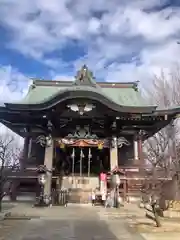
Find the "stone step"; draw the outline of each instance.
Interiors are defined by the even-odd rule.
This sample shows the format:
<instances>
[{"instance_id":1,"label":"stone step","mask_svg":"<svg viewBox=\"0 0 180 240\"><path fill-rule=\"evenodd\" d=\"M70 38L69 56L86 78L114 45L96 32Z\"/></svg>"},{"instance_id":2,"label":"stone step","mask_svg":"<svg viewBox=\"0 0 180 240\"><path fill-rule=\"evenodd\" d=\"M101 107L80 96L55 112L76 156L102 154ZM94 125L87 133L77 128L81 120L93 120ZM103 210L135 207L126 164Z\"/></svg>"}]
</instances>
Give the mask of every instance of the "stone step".
<instances>
[{"instance_id":1,"label":"stone step","mask_svg":"<svg viewBox=\"0 0 180 240\"><path fill-rule=\"evenodd\" d=\"M4 217L4 220L31 220L31 217L27 216L11 216L7 217Z\"/></svg>"},{"instance_id":2,"label":"stone step","mask_svg":"<svg viewBox=\"0 0 180 240\"><path fill-rule=\"evenodd\" d=\"M27 215L28 214L16 213L12 213L10 212L4 215L4 220L31 220L33 218L39 218L39 216Z\"/></svg>"},{"instance_id":3,"label":"stone step","mask_svg":"<svg viewBox=\"0 0 180 240\"><path fill-rule=\"evenodd\" d=\"M94 189L99 186L99 178L97 177L88 177L82 176L84 177L76 176L73 177L71 176L67 177L63 177L63 179L61 185L62 187L67 188L75 189L77 188L90 189L88 188L93 189Z\"/></svg>"}]
</instances>

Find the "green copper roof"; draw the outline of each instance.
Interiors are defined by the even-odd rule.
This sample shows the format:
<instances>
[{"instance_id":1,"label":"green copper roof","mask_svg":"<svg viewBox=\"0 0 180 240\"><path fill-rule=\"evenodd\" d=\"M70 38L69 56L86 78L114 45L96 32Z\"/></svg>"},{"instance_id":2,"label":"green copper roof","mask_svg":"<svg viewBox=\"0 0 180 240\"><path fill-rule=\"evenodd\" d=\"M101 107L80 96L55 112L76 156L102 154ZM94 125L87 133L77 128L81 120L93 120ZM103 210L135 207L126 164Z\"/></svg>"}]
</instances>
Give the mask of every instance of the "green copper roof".
<instances>
[{"instance_id":1,"label":"green copper roof","mask_svg":"<svg viewBox=\"0 0 180 240\"><path fill-rule=\"evenodd\" d=\"M92 92L97 92L101 94L110 100L119 105L130 106L146 106L149 104L146 104L144 99L142 98L140 93L133 88L127 87L128 88L103 87L95 88L87 86L67 86L69 87L52 85L50 86L37 86L31 87L28 93L23 100L15 104L37 104L46 102L56 96L64 92L69 91L84 90Z\"/></svg>"},{"instance_id":2,"label":"green copper roof","mask_svg":"<svg viewBox=\"0 0 180 240\"><path fill-rule=\"evenodd\" d=\"M70 92L74 93L78 91L83 92L86 97L86 93L90 97L93 93L97 98L103 98L109 101L109 103L113 103L117 106L142 107L150 107L146 102L141 96L137 89L137 83L100 83L96 82L91 71L84 65L78 72L74 82L50 81L35 81L29 90L27 96L19 102L17 102L14 104L27 105L45 104L54 99L58 96L59 98L62 94Z\"/></svg>"},{"instance_id":3,"label":"green copper roof","mask_svg":"<svg viewBox=\"0 0 180 240\"><path fill-rule=\"evenodd\" d=\"M142 97L140 93L134 89L132 88L102 88L102 93L103 91L104 95L108 96L115 102L120 105L129 106L146 106L148 105Z\"/></svg>"}]
</instances>

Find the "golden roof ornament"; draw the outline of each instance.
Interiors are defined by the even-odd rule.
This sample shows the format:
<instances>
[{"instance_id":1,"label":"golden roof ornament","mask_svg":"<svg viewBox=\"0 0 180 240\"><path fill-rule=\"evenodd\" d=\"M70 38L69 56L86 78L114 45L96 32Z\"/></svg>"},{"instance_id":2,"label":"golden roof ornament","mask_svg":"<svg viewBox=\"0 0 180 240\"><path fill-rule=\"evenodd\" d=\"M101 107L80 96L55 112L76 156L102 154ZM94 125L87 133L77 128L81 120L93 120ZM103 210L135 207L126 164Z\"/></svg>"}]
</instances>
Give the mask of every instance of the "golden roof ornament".
<instances>
[{"instance_id":1,"label":"golden roof ornament","mask_svg":"<svg viewBox=\"0 0 180 240\"><path fill-rule=\"evenodd\" d=\"M93 74L92 73L88 68L86 65L83 65L81 69L77 72L77 76L75 77L76 79L75 84L91 85L95 85L96 84L94 80Z\"/></svg>"}]
</instances>

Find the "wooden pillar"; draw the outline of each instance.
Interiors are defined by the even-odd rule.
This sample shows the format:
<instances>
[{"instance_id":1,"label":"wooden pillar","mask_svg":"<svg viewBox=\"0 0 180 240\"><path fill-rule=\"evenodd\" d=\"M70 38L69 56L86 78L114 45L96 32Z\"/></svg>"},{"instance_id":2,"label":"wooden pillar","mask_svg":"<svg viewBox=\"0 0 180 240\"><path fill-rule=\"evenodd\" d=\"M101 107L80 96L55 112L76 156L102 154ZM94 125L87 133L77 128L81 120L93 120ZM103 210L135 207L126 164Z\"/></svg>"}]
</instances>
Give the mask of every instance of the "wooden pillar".
<instances>
[{"instance_id":1,"label":"wooden pillar","mask_svg":"<svg viewBox=\"0 0 180 240\"><path fill-rule=\"evenodd\" d=\"M138 152L140 164L144 163L143 162L143 151L142 144L142 140L141 135L138 140Z\"/></svg>"},{"instance_id":2,"label":"wooden pillar","mask_svg":"<svg viewBox=\"0 0 180 240\"><path fill-rule=\"evenodd\" d=\"M115 169L118 165L118 153L117 138L115 137L113 137L112 142L110 148L110 170L111 170Z\"/></svg>"},{"instance_id":3,"label":"wooden pillar","mask_svg":"<svg viewBox=\"0 0 180 240\"><path fill-rule=\"evenodd\" d=\"M29 147L30 137L28 136L24 138L24 157L28 157L28 153Z\"/></svg>"},{"instance_id":4,"label":"wooden pillar","mask_svg":"<svg viewBox=\"0 0 180 240\"><path fill-rule=\"evenodd\" d=\"M123 187L124 189L123 188L124 192L124 202L128 201L127 200L127 180L125 178L124 181Z\"/></svg>"},{"instance_id":5,"label":"wooden pillar","mask_svg":"<svg viewBox=\"0 0 180 240\"><path fill-rule=\"evenodd\" d=\"M29 140L27 152L27 157L30 158L31 157L32 149L32 138L33 137L29 138Z\"/></svg>"},{"instance_id":6,"label":"wooden pillar","mask_svg":"<svg viewBox=\"0 0 180 240\"><path fill-rule=\"evenodd\" d=\"M139 159L138 146L138 140L136 136L135 135L133 143L134 149L134 159L136 163Z\"/></svg>"},{"instance_id":7,"label":"wooden pillar","mask_svg":"<svg viewBox=\"0 0 180 240\"><path fill-rule=\"evenodd\" d=\"M46 181L44 187L44 195L49 196L51 195L51 191L52 175L53 159L54 147L53 140L52 143L50 146L46 146L45 151L45 155L44 164L48 170L46 174L47 174L46 179Z\"/></svg>"},{"instance_id":8,"label":"wooden pillar","mask_svg":"<svg viewBox=\"0 0 180 240\"><path fill-rule=\"evenodd\" d=\"M9 194L11 202L12 201L16 201L17 199L17 192L18 188L17 190L19 184L19 180L15 180L17 179L13 180L10 190L10 194Z\"/></svg>"},{"instance_id":9,"label":"wooden pillar","mask_svg":"<svg viewBox=\"0 0 180 240\"><path fill-rule=\"evenodd\" d=\"M26 167L26 165L28 157L29 146L30 138L29 136L25 137L24 139L23 154L23 156L20 163L20 166L22 169Z\"/></svg>"}]
</instances>

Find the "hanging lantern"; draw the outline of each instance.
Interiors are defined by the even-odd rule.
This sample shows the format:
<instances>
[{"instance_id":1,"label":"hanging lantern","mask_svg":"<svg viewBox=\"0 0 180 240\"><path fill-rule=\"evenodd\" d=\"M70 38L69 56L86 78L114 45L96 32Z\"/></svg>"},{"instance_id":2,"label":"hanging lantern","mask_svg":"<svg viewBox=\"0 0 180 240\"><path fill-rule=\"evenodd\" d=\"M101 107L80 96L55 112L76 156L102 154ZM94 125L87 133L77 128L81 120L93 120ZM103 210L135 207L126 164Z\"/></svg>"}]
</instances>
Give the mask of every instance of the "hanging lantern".
<instances>
[{"instance_id":1,"label":"hanging lantern","mask_svg":"<svg viewBox=\"0 0 180 240\"><path fill-rule=\"evenodd\" d=\"M103 149L103 144L101 143L98 144L98 149L101 150Z\"/></svg>"},{"instance_id":2,"label":"hanging lantern","mask_svg":"<svg viewBox=\"0 0 180 240\"><path fill-rule=\"evenodd\" d=\"M38 179L39 184L44 186L46 182L46 174L39 174Z\"/></svg>"},{"instance_id":3,"label":"hanging lantern","mask_svg":"<svg viewBox=\"0 0 180 240\"><path fill-rule=\"evenodd\" d=\"M63 149L65 148L65 144L64 143L60 143L60 148Z\"/></svg>"}]
</instances>

